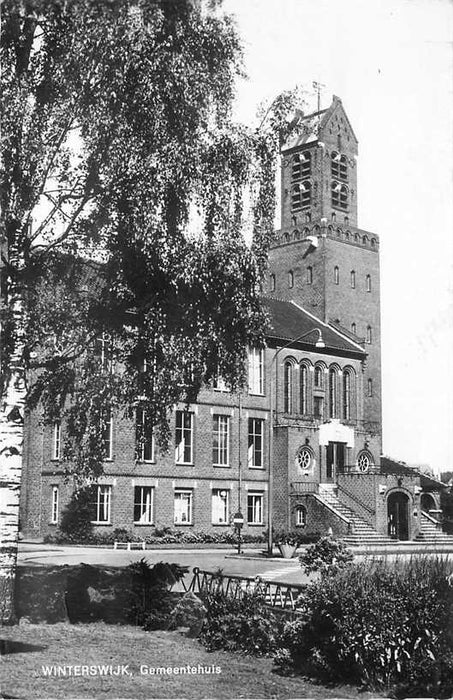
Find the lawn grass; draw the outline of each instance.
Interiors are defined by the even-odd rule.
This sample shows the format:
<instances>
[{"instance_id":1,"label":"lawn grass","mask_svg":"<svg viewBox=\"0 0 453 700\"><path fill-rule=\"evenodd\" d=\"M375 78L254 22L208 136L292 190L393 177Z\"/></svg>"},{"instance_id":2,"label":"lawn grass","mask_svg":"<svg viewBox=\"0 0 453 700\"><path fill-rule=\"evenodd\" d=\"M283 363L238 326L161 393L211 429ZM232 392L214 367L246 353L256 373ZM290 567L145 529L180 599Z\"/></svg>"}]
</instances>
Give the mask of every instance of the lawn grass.
<instances>
[{"instance_id":1,"label":"lawn grass","mask_svg":"<svg viewBox=\"0 0 453 700\"><path fill-rule=\"evenodd\" d=\"M115 626L96 623L85 625L71 625L59 623L54 625L32 624L2 628L0 635L3 656L0 666L0 686L3 698L67 698L132 698L136 700L144 698L215 698L222 699L245 698L357 698L359 693L355 688L342 685L329 688L311 683L300 678L287 678L274 674L272 660L219 652L208 653L196 640L189 639L178 632L157 631L147 632L131 626ZM129 665L130 675L108 676L44 676L42 667L46 665L77 665L96 666L100 664L116 666ZM189 673L181 675L141 675L140 665L151 667L219 667L222 672L213 674ZM376 697L376 694L360 693L361 698Z\"/></svg>"}]
</instances>

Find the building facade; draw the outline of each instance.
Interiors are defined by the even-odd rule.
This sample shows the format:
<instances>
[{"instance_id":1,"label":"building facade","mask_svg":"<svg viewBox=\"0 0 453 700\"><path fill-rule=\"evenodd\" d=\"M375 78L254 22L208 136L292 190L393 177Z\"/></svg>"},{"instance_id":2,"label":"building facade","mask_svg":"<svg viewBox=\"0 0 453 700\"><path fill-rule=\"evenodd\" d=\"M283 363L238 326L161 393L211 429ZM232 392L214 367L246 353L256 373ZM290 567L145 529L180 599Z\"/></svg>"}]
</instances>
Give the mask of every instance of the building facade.
<instances>
[{"instance_id":1,"label":"building facade","mask_svg":"<svg viewBox=\"0 0 453 700\"><path fill-rule=\"evenodd\" d=\"M271 245L266 303L270 320L265 349L249 349L248 387L240 394L230 394L221 380L202 391L195 405L178 405L170 418L174 441L168 453L161 453L149 435L136 455L136 424L113 413L105 439L107 455L103 476L94 489L93 523L98 533L124 528L138 539L162 528L231 532L234 513L243 512L245 533L262 534L268 527L324 533L329 529L355 542L391 538L406 540L423 536L425 524L434 518L424 511L437 512L439 484L390 460L381 465L382 444L380 342L379 236L357 228L357 140L339 98L334 97L330 108L302 118L300 135L282 149L282 227ZM53 533L59 526L62 511L72 495L72 485L64 481L61 457L63 425L43 426L38 414L32 414L27 423L21 525L25 535L39 537Z\"/></svg>"}]
</instances>

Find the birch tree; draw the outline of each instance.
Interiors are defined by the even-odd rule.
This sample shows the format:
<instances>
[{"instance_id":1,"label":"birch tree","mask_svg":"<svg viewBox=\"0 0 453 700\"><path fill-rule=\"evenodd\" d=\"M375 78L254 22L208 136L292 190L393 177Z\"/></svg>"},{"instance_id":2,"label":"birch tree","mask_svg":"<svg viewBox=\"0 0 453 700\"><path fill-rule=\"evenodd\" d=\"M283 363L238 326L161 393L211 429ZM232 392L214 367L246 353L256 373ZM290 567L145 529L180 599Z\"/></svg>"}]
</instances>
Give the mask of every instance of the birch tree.
<instances>
[{"instance_id":1,"label":"birch tree","mask_svg":"<svg viewBox=\"0 0 453 700\"><path fill-rule=\"evenodd\" d=\"M231 123L235 79L242 71L240 42L231 18L185 0L5 0L2 5L2 65L3 157L1 175L1 331L0 494L2 621L14 620L13 589L16 562L24 422L28 410L42 410L43 421L64 420L67 427L64 455L65 471L79 482L102 474L103 438L109 407L116 406L131 414L139 406L164 447L168 438L168 415L176 401L196 399L200 387L220 372L233 390L243 385L246 345L262 342L265 322L260 294L274 214L274 167L280 139L293 127L286 117L294 106L294 96L286 93L274 101L258 131Z\"/></svg>"}]
</instances>

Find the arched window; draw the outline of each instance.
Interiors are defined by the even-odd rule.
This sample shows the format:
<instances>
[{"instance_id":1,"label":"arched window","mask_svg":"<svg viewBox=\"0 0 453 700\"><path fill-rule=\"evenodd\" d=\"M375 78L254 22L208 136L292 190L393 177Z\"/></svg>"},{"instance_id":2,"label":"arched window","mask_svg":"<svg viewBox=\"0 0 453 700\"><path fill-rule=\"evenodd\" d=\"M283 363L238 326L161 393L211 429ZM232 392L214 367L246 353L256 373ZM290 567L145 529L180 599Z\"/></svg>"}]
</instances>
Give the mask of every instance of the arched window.
<instances>
[{"instance_id":1,"label":"arched window","mask_svg":"<svg viewBox=\"0 0 453 700\"><path fill-rule=\"evenodd\" d=\"M336 221L336 213L334 212L332 212L331 217L331 221L334 222Z\"/></svg>"},{"instance_id":2,"label":"arched window","mask_svg":"<svg viewBox=\"0 0 453 700\"><path fill-rule=\"evenodd\" d=\"M329 371L329 383L328 392L329 410L329 414L330 418L337 418L337 371L332 367Z\"/></svg>"},{"instance_id":3,"label":"arched window","mask_svg":"<svg viewBox=\"0 0 453 700\"><path fill-rule=\"evenodd\" d=\"M339 283L339 270L338 266L335 266L334 269L333 278L334 284L338 285Z\"/></svg>"},{"instance_id":4,"label":"arched window","mask_svg":"<svg viewBox=\"0 0 453 700\"><path fill-rule=\"evenodd\" d=\"M370 243L371 243L371 247L373 247L373 249L376 245L376 239L373 237L372 236Z\"/></svg>"},{"instance_id":5,"label":"arched window","mask_svg":"<svg viewBox=\"0 0 453 700\"><path fill-rule=\"evenodd\" d=\"M276 279L275 274L271 274L269 279L270 291L275 291L276 283Z\"/></svg>"},{"instance_id":6,"label":"arched window","mask_svg":"<svg viewBox=\"0 0 453 700\"><path fill-rule=\"evenodd\" d=\"M368 273L366 276L366 290L367 292L371 292L371 277Z\"/></svg>"},{"instance_id":7,"label":"arched window","mask_svg":"<svg viewBox=\"0 0 453 700\"><path fill-rule=\"evenodd\" d=\"M365 234L362 238L362 241L363 245L368 245L368 238Z\"/></svg>"},{"instance_id":8,"label":"arched window","mask_svg":"<svg viewBox=\"0 0 453 700\"><path fill-rule=\"evenodd\" d=\"M292 191L292 210L297 211L311 205L311 182L307 180L293 186Z\"/></svg>"},{"instance_id":9,"label":"arched window","mask_svg":"<svg viewBox=\"0 0 453 700\"><path fill-rule=\"evenodd\" d=\"M303 473L307 474L313 470L314 463L314 459L313 454L310 448L306 446L302 446L298 451L296 457L296 465Z\"/></svg>"},{"instance_id":10,"label":"arched window","mask_svg":"<svg viewBox=\"0 0 453 700\"><path fill-rule=\"evenodd\" d=\"M284 412L287 413L291 412L292 404L292 392L293 370L293 366L291 362L287 361L284 365Z\"/></svg>"},{"instance_id":11,"label":"arched window","mask_svg":"<svg viewBox=\"0 0 453 700\"><path fill-rule=\"evenodd\" d=\"M351 405L352 383L352 376L350 370L345 370L343 374L343 419L348 421L351 417Z\"/></svg>"},{"instance_id":12,"label":"arched window","mask_svg":"<svg viewBox=\"0 0 453 700\"><path fill-rule=\"evenodd\" d=\"M337 178L341 180L346 181L348 176L347 159L345 155L342 155L336 152L332 152L331 159L331 169L332 177Z\"/></svg>"},{"instance_id":13,"label":"arched window","mask_svg":"<svg viewBox=\"0 0 453 700\"><path fill-rule=\"evenodd\" d=\"M372 342L372 327L368 325L367 327L366 336L366 342L367 344L371 344Z\"/></svg>"},{"instance_id":14,"label":"arched window","mask_svg":"<svg viewBox=\"0 0 453 700\"><path fill-rule=\"evenodd\" d=\"M307 414L308 410L308 369L306 365L302 364L300 368L300 411L303 415Z\"/></svg>"},{"instance_id":15,"label":"arched window","mask_svg":"<svg viewBox=\"0 0 453 700\"><path fill-rule=\"evenodd\" d=\"M356 324L354 321L351 325L351 332L356 335L356 331L357 329Z\"/></svg>"},{"instance_id":16,"label":"arched window","mask_svg":"<svg viewBox=\"0 0 453 700\"><path fill-rule=\"evenodd\" d=\"M296 180L304 178L309 177L311 173L311 153L312 152L308 151L298 153L293 156L292 167L292 179Z\"/></svg>"},{"instance_id":17,"label":"arched window","mask_svg":"<svg viewBox=\"0 0 453 700\"><path fill-rule=\"evenodd\" d=\"M323 376L324 372L322 367L318 365L319 366L315 366L314 373L314 384L315 388L322 388L323 386Z\"/></svg>"},{"instance_id":18,"label":"arched window","mask_svg":"<svg viewBox=\"0 0 453 700\"><path fill-rule=\"evenodd\" d=\"M367 384L367 393L368 397L372 397L373 395L373 379L371 378L369 378Z\"/></svg>"},{"instance_id":19,"label":"arched window","mask_svg":"<svg viewBox=\"0 0 453 700\"><path fill-rule=\"evenodd\" d=\"M288 286L289 288L293 288L294 284L294 275L292 271L289 271L288 274Z\"/></svg>"},{"instance_id":20,"label":"arched window","mask_svg":"<svg viewBox=\"0 0 453 700\"><path fill-rule=\"evenodd\" d=\"M339 208L345 210L348 208L348 186L344 185L337 182L332 182L331 189L332 207Z\"/></svg>"},{"instance_id":21,"label":"arched window","mask_svg":"<svg viewBox=\"0 0 453 700\"><path fill-rule=\"evenodd\" d=\"M345 239L345 240L349 240L350 238L350 233L349 231L345 231L344 235Z\"/></svg>"},{"instance_id":22,"label":"arched window","mask_svg":"<svg viewBox=\"0 0 453 700\"><path fill-rule=\"evenodd\" d=\"M307 521L307 512L305 506L301 505L297 505L296 508L296 526L299 527L306 527Z\"/></svg>"},{"instance_id":23,"label":"arched window","mask_svg":"<svg viewBox=\"0 0 453 700\"><path fill-rule=\"evenodd\" d=\"M308 285L311 285L313 282L313 269L310 265L308 268L307 266L307 275L306 280Z\"/></svg>"},{"instance_id":24,"label":"arched window","mask_svg":"<svg viewBox=\"0 0 453 700\"><path fill-rule=\"evenodd\" d=\"M356 285L356 274L354 270L352 270L350 274L350 280L351 288L353 288L354 289Z\"/></svg>"}]
</instances>

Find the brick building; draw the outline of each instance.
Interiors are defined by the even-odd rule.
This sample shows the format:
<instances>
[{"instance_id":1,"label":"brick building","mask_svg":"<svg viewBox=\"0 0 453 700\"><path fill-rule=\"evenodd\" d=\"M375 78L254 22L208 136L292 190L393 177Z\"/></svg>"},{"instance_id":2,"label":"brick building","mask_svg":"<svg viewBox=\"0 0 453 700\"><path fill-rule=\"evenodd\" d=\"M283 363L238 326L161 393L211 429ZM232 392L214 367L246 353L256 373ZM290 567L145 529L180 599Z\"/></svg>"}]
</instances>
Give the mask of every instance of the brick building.
<instances>
[{"instance_id":1,"label":"brick building","mask_svg":"<svg viewBox=\"0 0 453 700\"><path fill-rule=\"evenodd\" d=\"M245 515L244 532L262 533L271 520L273 527L323 532L329 529L352 540L413 539L426 535L435 525L441 485L438 481L390 460L381 464L381 412L379 236L357 228L357 141L340 100L335 96L330 108L302 118L300 135L282 149L282 227L271 246L266 301L270 319L266 349L249 349L249 387L239 395L227 392L220 377L217 385L205 388L194 406L178 405L170 420L175 443L167 454L161 454L150 437L143 445L139 461L135 453L136 425L113 414L106 441L108 458L96 490L93 521L101 533L124 527L138 538L152 533L155 527L187 528L230 532L233 514L239 510ZM22 492L22 530L29 536L41 536L54 532L73 490L64 481L60 463L62 426L43 428L37 414L30 416L25 443L25 475Z\"/></svg>"}]
</instances>

